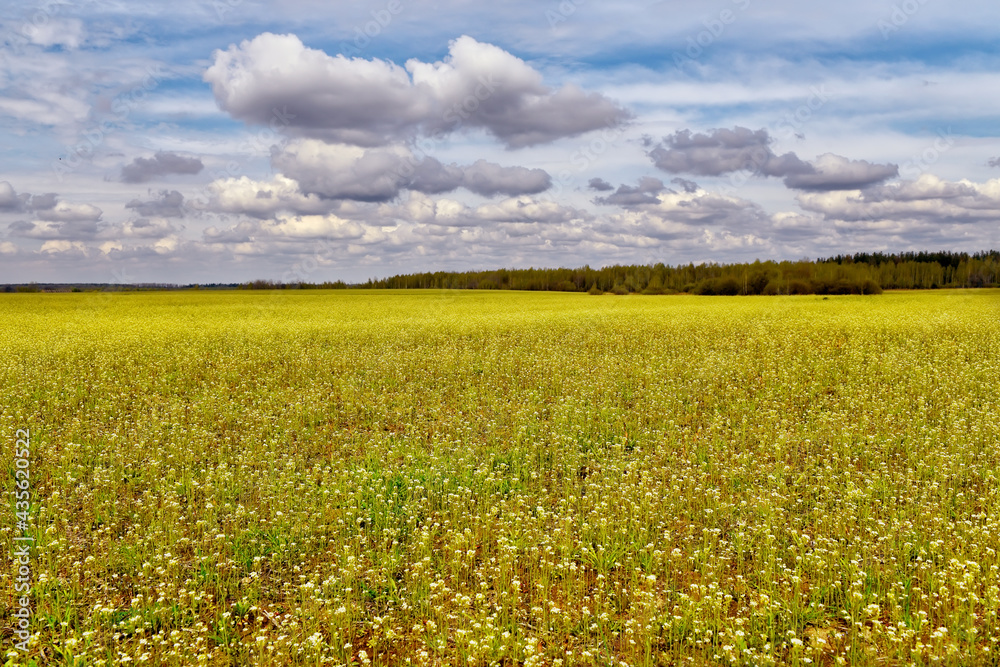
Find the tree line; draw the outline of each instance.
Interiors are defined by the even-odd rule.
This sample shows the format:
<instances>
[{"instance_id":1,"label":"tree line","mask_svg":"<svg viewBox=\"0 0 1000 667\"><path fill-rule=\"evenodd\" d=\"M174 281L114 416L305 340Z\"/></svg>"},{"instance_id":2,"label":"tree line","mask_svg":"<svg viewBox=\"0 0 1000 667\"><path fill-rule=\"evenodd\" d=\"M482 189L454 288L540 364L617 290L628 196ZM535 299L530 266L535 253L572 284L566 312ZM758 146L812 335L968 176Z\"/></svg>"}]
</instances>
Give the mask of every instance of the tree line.
<instances>
[{"instance_id":1,"label":"tree line","mask_svg":"<svg viewBox=\"0 0 1000 667\"><path fill-rule=\"evenodd\" d=\"M661 294L686 293L710 295L847 294L878 294L884 289L929 289L963 287L1000 287L1000 250L976 253L952 252L859 253L812 260L723 264L710 263L669 266L664 264L546 269L540 268L402 274L353 286L380 289L477 289L582 292L624 294Z\"/></svg>"}]
</instances>

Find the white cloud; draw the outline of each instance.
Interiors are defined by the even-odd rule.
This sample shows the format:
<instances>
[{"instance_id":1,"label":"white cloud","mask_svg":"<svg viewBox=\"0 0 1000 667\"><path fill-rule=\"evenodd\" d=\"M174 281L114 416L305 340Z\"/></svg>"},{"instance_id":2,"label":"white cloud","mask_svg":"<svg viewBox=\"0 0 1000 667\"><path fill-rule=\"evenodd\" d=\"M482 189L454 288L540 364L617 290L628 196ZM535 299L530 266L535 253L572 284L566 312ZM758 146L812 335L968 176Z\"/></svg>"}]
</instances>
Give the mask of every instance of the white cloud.
<instances>
[{"instance_id":1,"label":"white cloud","mask_svg":"<svg viewBox=\"0 0 1000 667\"><path fill-rule=\"evenodd\" d=\"M266 33L214 54L213 64L204 73L221 108L240 120L326 141L372 147L424 134L450 133L462 128L482 128L512 148L545 143L624 122L630 114L599 93L588 93L573 84L554 90L544 85L541 74L520 59L495 46L463 36L450 43L448 56L441 62L427 63L411 58L404 67L379 59L348 58L305 47L297 36Z\"/></svg>"}]
</instances>

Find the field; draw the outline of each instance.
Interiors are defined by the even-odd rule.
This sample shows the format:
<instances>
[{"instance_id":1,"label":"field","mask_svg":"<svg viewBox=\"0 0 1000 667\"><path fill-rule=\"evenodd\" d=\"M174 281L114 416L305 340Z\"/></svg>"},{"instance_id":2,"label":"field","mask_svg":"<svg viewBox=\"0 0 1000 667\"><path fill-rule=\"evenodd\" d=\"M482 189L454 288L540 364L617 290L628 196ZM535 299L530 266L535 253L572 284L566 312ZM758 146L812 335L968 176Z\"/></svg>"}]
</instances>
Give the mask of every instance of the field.
<instances>
[{"instance_id":1,"label":"field","mask_svg":"<svg viewBox=\"0 0 1000 667\"><path fill-rule=\"evenodd\" d=\"M1000 290L899 292L867 297L621 297L547 293L328 291L0 295L1 464L6 474L0 545L15 553L15 431L30 429L31 640L27 653L14 649L15 565L5 553L0 574L4 652L9 664L82 665L122 664L595 665L999 664L1000 653Z\"/></svg>"}]
</instances>

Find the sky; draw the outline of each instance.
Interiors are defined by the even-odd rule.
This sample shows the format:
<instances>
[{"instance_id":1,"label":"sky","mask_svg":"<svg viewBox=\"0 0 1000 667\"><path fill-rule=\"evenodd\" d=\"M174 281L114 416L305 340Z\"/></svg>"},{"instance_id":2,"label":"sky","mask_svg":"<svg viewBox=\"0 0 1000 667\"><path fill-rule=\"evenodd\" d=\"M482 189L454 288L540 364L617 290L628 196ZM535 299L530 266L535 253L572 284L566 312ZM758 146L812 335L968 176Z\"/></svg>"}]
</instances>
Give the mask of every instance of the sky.
<instances>
[{"instance_id":1,"label":"sky","mask_svg":"<svg viewBox=\"0 0 1000 667\"><path fill-rule=\"evenodd\" d=\"M227 283L263 279L291 282L356 281L422 271L655 263L675 264L816 258L861 251L1000 249L1000 2L993 0L842 0L836 3L783 0L619 0L507 0L493 4L460 0L291 0L41 1L5 8L0 19L0 282Z\"/></svg>"}]
</instances>

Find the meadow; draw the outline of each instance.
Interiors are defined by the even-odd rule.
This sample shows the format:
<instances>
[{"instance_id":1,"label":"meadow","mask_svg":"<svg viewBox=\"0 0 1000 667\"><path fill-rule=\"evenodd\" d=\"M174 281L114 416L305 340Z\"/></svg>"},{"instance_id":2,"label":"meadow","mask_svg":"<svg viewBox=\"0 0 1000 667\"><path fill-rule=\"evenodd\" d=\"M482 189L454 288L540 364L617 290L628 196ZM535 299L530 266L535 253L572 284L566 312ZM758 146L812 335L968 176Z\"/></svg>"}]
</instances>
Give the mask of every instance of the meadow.
<instances>
[{"instance_id":1,"label":"meadow","mask_svg":"<svg viewBox=\"0 0 1000 667\"><path fill-rule=\"evenodd\" d=\"M433 291L282 291L0 295L0 464L9 482L0 514L2 641L7 665L606 665L988 665L1000 663L1000 290L889 292L879 296L696 297ZM31 429L32 638L27 652L14 649L15 447L16 429Z\"/></svg>"}]
</instances>

